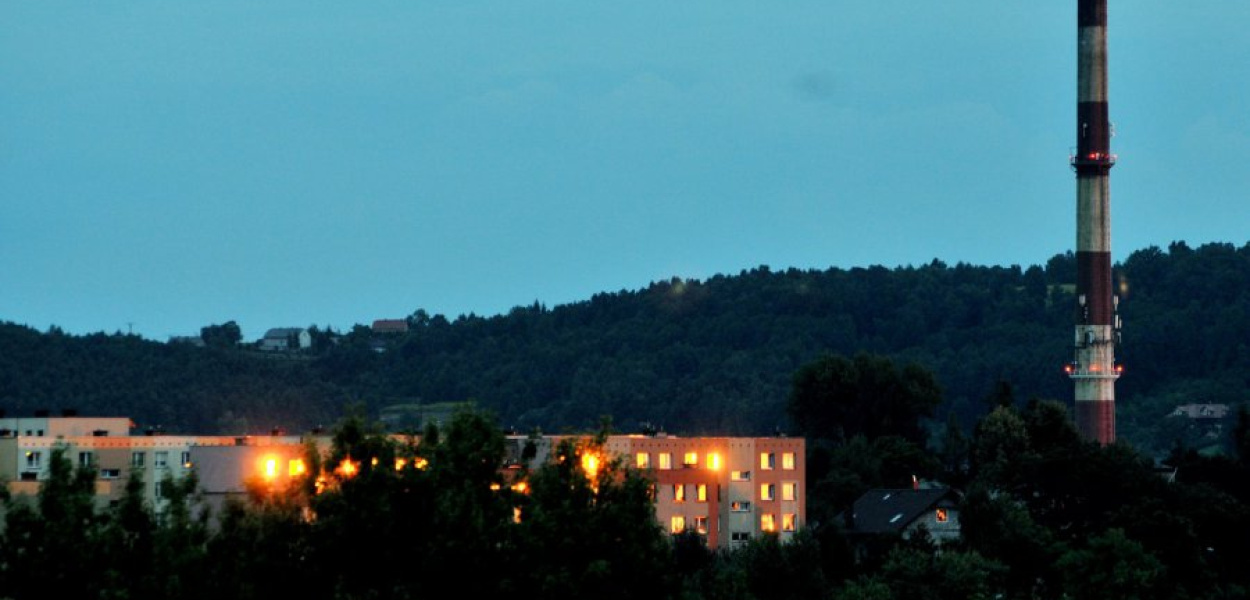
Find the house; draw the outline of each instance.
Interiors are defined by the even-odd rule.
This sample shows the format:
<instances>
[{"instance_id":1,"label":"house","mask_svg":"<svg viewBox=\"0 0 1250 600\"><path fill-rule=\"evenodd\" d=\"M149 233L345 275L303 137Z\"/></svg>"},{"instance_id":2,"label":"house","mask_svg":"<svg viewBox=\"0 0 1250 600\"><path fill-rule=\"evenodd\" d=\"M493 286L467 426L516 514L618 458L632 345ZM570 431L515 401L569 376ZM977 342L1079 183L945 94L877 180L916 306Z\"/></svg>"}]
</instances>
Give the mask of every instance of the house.
<instances>
[{"instance_id":1,"label":"house","mask_svg":"<svg viewBox=\"0 0 1250 600\"><path fill-rule=\"evenodd\" d=\"M875 489L867 492L854 502L850 521L852 535L897 535L906 540L921 529L925 529L934 541L940 544L959 540L961 535L957 493L950 488L938 488L924 489Z\"/></svg>"},{"instance_id":2,"label":"house","mask_svg":"<svg viewBox=\"0 0 1250 600\"><path fill-rule=\"evenodd\" d=\"M1169 416L1179 416L1186 417L1192 420L1199 421L1221 420L1229 416L1229 408L1227 404L1187 404L1178 406Z\"/></svg>"},{"instance_id":3,"label":"house","mask_svg":"<svg viewBox=\"0 0 1250 600\"><path fill-rule=\"evenodd\" d=\"M372 333L376 335L381 335L402 334L407 333L409 329L408 322L403 319L380 319L374 321L372 325Z\"/></svg>"},{"instance_id":4,"label":"house","mask_svg":"<svg viewBox=\"0 0 1250 600\"><path fill-rule=\"evenodd\" d=\"M267 331L260 341L259 349L265 351L290 351L306 349L312 346L311 335L307 329L299 328L274 328Z\"/></svg>"}]
</instances>

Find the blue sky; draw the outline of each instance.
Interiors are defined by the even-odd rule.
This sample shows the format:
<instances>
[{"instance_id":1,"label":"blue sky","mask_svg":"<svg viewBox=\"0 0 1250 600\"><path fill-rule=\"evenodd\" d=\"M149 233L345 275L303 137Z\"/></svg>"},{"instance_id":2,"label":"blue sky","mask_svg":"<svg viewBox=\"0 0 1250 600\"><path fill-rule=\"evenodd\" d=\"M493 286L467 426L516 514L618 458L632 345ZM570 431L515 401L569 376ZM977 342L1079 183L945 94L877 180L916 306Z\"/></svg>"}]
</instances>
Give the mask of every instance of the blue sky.
<instances>
[{"instance_id":1,"label":"blue sky","mask_svg":"<svg viewBox=\"0 0 1250 600\"><path fill-rule=\"evenodd\" d=\"M235 319L250 339L272 326L320 324L339 328L414 312L495 314L537 300L552 306L673 276L701 278L757 266L815 268L928 263L1033 264L1073 247L1075 185L1066 157L1075 135L1075 3L973 0L952 3L811 1L553 2L167 2L87 3L49 1L0 3L0 319L80 333L128 329L156 339ZM1246 243L1250 212L1242 196L1250 186L1250 121L1244 117L1250 82L1250 4L1206 1L1112 0L1110 8L1111 110L1120 162L1112 172L1113 244L1117 261L1133 250L1176 240Z\"/></svg>"}]
</instances>

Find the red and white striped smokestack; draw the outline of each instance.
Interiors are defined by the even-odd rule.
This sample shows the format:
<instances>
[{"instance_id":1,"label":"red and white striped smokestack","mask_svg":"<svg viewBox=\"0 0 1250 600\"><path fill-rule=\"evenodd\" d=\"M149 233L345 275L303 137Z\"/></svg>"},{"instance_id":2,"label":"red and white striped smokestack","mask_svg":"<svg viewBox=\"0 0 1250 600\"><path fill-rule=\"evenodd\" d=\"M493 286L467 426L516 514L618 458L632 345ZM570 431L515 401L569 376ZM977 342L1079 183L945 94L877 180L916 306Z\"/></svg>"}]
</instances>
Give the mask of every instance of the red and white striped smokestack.
<instances>
[{"instance_id":1,"label":"red and white striped smokestack","mask_svg":"<svg viewBox=\"0 0 1250 600\"><path fill-rule=\"evenodd\" d=\"M1114 383L1119 374L1114 356L1119 326L1111 274L1109 173L1116 160L1110 149L1111 128L1108 117L1107 72L1107 0L1078 0L1078 31L1077 146L1071 162L1076 172L1077 188L1077 232L1076 249L1077 271L1077 311L1075 325L1075 363L1068 369L1075 384L1075 412L1077 428L1085 438L1106 445L1115 441Z\"/></svg>"}]
</instances>

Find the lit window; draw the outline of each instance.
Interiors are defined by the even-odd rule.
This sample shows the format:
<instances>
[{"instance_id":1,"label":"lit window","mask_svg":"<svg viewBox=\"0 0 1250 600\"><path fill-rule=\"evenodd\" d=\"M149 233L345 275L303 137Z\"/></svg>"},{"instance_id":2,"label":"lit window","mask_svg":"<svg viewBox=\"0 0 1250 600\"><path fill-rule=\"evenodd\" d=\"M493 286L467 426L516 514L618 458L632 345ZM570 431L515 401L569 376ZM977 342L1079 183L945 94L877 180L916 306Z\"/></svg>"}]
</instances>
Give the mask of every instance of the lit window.
<instances>
[{"instance_id":1,"label":"lit window","mask_svg":"<svg viewBox=\"0 0 1250 600\"><path fill-rule=\"evenodd\" d=\"M650 466L649 453L645 452L637 452L636 455L636 467L639 469L648 469Z\"/></svg>"},{"instance_id":2,"label":"lit window","mask_svg":"<svg viewBox=\"0 0 1250 600\"><path fill-rule=\"evenodd\" d=\"M707 484L699 484L696 489L696 500L699 502L707 502Z\"/></svg>"},{"instance_id":3,"label":"lit window","mask_svg":"<svg viewBox=\"0 0 1250 600\"><path fill-rule=\"evenodd\" d=\"M290 459L288 462L288 475L292 477L303 475L306 471L306 465L302 459Z\"/></svg>"},{"instance_id":4,"label":"lit window","mask_svg":"<svg viewBox=\"0 0 1250 600\"><path fill-rule=\"evenodd\" d=\"M708 517L704 516L699 516L694 518L694 527L697 533L704 535L708 534Z\"/></svg>"},{"instance_id":5,"label":"lit window","mask_svg":"<svg viewBox=\"0 0 1250 600\"><path fill-rule=\"evenodd\" d=\"M180 457L180 462L184 468L192 468L191 457L191 453L188 451L182 451Z\"/></svg>"},{"instance_id":6,"label":"lit window","mask_svg":"<svg viewBox=\"0 0 1250 600\"><path fill-rule=\"evenodd\" d=\"M276 477L277 473L277 460L269 457L264 464L264 477L267 479L272 479Z\"/></svg>"},{"instance_id":7,"label":"lit window","mask_svg":"<svg viewBox=\"0 0 1250 600\"><path fill-rule=\"evenodd\" d=\"M791 452L786 452L782 454L782 470L795 470L795 453Z\"/></svg>"},{"instance_id":8,"label":"lit window","mask_svg":"<svg viewBox=\"0 0 1250 600\"><path fill-rule=\"evenodd\" d=\"M768 484L760 484L760 501L770 501L775 500L775 484L768 483Z\"/></svg>"},{"instance_id":9,"label":"lit window","mask_svg":"<svg viewBox=\"0 0 1250 600\"><path fill-rule=\"evenodd\" d=\"M790 513L782 514L782 531L795 531L796 529L797 521L796 514Z\"/></svg>"},{"instance_id":10,"label":"lit window","mask_svg":"<svg viewBox=\"0 0 1250 600\"><path fill-rule=\"evenodd\" d=\"M78 464L80 468L91 468L94 463L94 456L92 452L79 452L78 457Z\"/></svg>"},{"instance_id":11,"label":"lit window","mask_svg":"<svg viewBox=\"0 0 1250 600\"><path fill-rule=\"evenodd\" d=\"M760 453L760 470L772 470L775 466L775 454L771 453Z\"/></svg>"},{"instance_id":12,"label":"lit window","mask_svg":"<svg viewBox=\"0 0 1250 600\"><path fill-rule=\"evenodd\" d=\"M761 514L760 523L760 529L764 532L775 532L776 530L775 516L771 513Z\"/></svg>"},{"instance_id":13,"label":"lit window","mask_svg":"<svg viewBox=\"0 0 1250 600\"><path fill-rule=\"evenodd\" d=\"M797 498L797 489L798 485L797 482L788 482L782 484L782 501L795 501Z\"/></svg>"},{"instance_id":14,"label":"lit window","mask_svg":"<svg viewBox=\"0 0 1250 600\"><path fill-rule=\"evenodd\" d=\"M133 452L131 459L131 468L143 468L145 461L145 452Z\"/></svg>"},{"instance_id":15,"label":"lit window","mask_svg":"<svg viewBox=\"0 0 1250 600\"><path fill-rule=\"evenodd\" d=\"M719 453L708 453L706 457L706 467L711 470L719 470L721 467L721 459Z\"/></svg>"},{"instance_id":16,"label":"lit window","mask_svg":"<svg viewBox=\"0 0 1250 600\"><path fill-rule=\"evenodd\" d=\"M658 468L661 470L667 470L672 469L672 457L671 453L660 453L658 456Z\"/></svg>"},{"instance_id":17,"label":"lit window","mask_svg":"<svg viewBox=\"0 0 1250 600\"><path fill-rule=\"evenodd\" d=\"M731 481L751 481L751 471L731 471L730 477Z\"/></svg>"},{"instance_id":18,"label":"lit window","mask_svg":"<svg viewBox=\"0 0 1250 600\"><path fill-rule=\"evenodd\" d=\"M947 510L939 507L936 511L935 516L936 522L940 523L944 523L948 522L948 515Z\"/></svg>"},{"instance_id":19,"label":"lit window","mask_svg":"<svg viewBox=\"0 0 1250 600\"><path fill-rule=\"evenodd\" d=\"M682 533L685 529L685 516L673 516L671 519L670 531L674 534Z\"/></svg>"},{"instance_id":20,"label":"lit window","mask_svg":"<svg viewBox=\"0 0 1250 600\"><path fill-rule=\"evenodd\" d=\"M154 459L153 463L155 468L166 468L168 464L168 451L158 451L154 453Z\"/></svg>"},{"instance_id":21,"label":"lit window","mask_svg":"<svg viewBox=\"0 0 1250 600\"><path fill-rule=\"evenodd\" d=\"M41 467L42 457L42 452L38 451L27 451L25 455L26 459L26 467L29 469L38 469Z\"/></svg>"},{"instance_id":22,"label":"lit window","mask_svg":"<svg viewBox=\"0 0 1250 600\"><path fill-rule=\"evenodd\" d=\"M730 508L731 512L751 512L751 502L747 501L735 501L731 503Z\"/></svg>"},{"instance_id":23,"label":"lit window","mask_svg":"<svg viewBox=\"0 0 1250 600\"><path fill-rule=\"evenodd\" d=\"M684 502L686 498L685 497L685 486L681 484L676 484L678 485L673 485L673 494L675 502Z\"/></svg>"},{"instance_id":24,"label":"lit window","mask_svg":"<svg viewBox=\"0 0 1250 600\"><path fill-rule=\"evenodd\" d=\"M683 459L683 466L686 468L690 468L697 467L698 463L698 452L685 452Z\"/></svg>"}]
</instances>

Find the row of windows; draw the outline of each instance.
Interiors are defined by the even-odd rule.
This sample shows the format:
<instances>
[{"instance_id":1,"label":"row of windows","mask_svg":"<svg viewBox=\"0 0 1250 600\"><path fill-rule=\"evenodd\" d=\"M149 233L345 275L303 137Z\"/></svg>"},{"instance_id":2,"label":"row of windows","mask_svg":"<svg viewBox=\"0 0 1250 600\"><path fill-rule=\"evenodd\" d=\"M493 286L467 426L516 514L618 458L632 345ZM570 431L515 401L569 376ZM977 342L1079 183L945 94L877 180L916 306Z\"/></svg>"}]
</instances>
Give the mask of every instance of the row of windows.
<instances>
[{"instance_id":1,"label":"row of windows","mask_svg":"<svg viewBox=\"0 0 1250 600\"><path fill-rule=\"evenodd\" d=\"M660 470L669 470L673 468L673 454L668 452L656 453L656 468ZM699 452L687 452L682 455L682 468L697 468L700 464ZM719 453L712 452L705 455L704 467L713 470L719 470L723 464ZM773 470L776 466L776 453L760 453L760 470ZM635 457L635 466L640 469L648 469L652 467L651 454L647 452L636 452ZM783 470L794 470L796 466L796 457L794 452L781 452ZM750 481L750 471L734 471L730 474L737 480ZM743 476L745 479L736 479Z\"/></svg>"},{"instance_id":2,"label":"row of windows","mask_svg":"<svg viewBox=\"0 0 1250 600\"><path fill-rule=\"evenodd\" d=\"M41 469L43 451L26 451L25 456L27 469ZM78 466L82 468L93 468L96 464L95 452L78 452ZM153 455L153 467L158 468L167 468L169 461L169 451L155 451ZM146 452L133 452L131 457L130 466L134 468L144 468ZM190 468L190 451L182 451L180 457L180 462L185 468Z\"/></svg>"},{"instance_id":3,"label":"row of windows","mask_svg":"<svg viewBox=\"0 0 1250 600\"><path fill-rule=\"evenodd\" d=\"M692 497L697 502L708 502L708 486L704 484L673 484L672 489L672 497L675 503L685 502ZM798 497L798 482L783 482L781 486L781 501L796 501ZM777 500L777 484L770 483L759 485L759 501L772 501ZM719 499L719 487L718 489L718 501Z\"/></svg>"},{"instance_id":4,"label":"row of windows","mask_svg":"<svg viewBox=\"0 0 1250 600\"><path fill-rule=\"evenodd\" d=\"M670 532L675 535L687 531L687 526L700 534L708 534L708 516L698 516L688 519L684 516L678 515L670 518ZM766 513L760 516L760 530L764 532L777 532L776 514ZM797 513L783 513L781 517L781 531L792 532L797 529ZM745 532L731 532L731 541L745 541L749 538L749 534Z\"/></svg>"}]
</instances>

